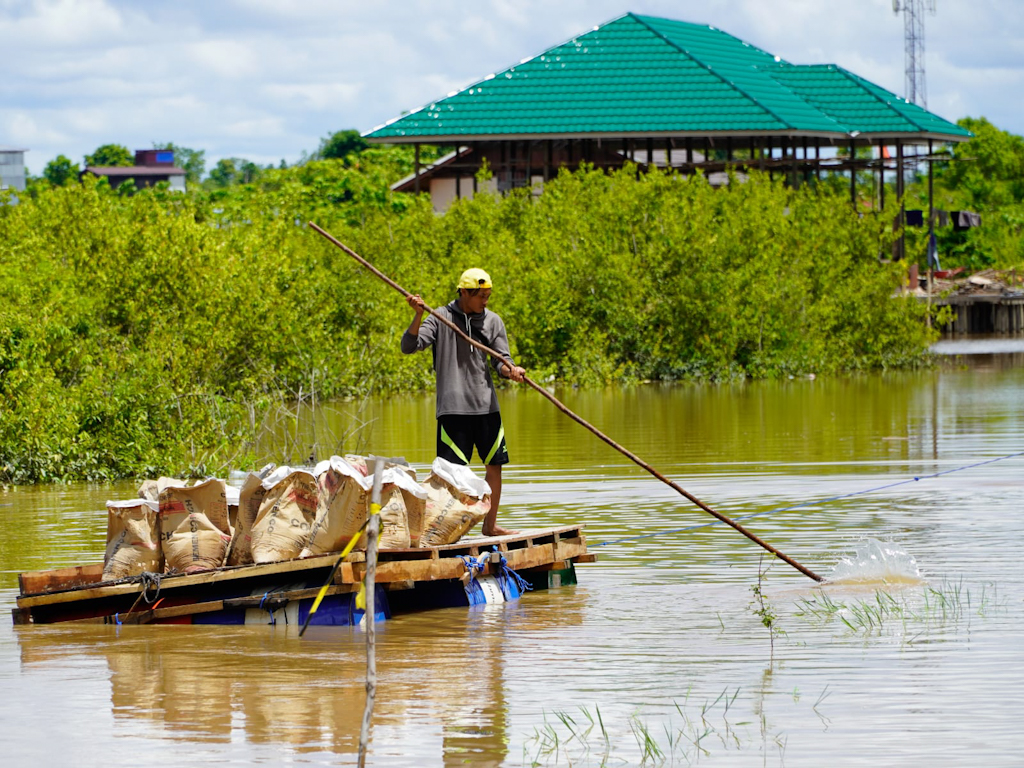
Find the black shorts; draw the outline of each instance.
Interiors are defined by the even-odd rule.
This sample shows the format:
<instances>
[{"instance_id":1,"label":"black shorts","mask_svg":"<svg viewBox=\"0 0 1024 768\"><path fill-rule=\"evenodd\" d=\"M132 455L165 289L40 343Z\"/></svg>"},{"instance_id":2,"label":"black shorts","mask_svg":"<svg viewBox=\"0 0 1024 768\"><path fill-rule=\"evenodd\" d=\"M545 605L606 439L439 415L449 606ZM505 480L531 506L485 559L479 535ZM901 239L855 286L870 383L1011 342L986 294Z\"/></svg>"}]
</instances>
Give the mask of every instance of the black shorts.
<instances>
[{"instance_id":1,"label":"black shorts","mask_svg":"<svg viewBox=\"0 0 1024 768\"><path fill-rule=\"evenodd\" d=\"M437 427L437 455L455 464L468 465L472 456L474 445L479 456L485 465L502 465L508 463L509 459L500 413L496 412L484 415L446 415L438 418Z\"/></svg>"}]
</instances>

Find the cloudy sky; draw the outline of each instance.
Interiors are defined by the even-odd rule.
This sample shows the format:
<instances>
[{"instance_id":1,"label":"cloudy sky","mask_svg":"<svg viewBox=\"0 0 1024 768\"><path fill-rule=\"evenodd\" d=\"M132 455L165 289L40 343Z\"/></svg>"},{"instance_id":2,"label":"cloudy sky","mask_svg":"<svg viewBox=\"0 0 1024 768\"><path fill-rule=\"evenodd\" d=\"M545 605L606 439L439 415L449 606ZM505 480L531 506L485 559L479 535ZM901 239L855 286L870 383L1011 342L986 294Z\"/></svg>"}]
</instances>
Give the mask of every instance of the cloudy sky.
<instances>
[{"instance_id":1,"label":"cloudy sky","mask_svg":"<svg viewBox=\"0 0 1024 768\"><path fill-rule=\"evenodd\" d=\"M333 131L351 127L363 131L629 11L711 24L795 63L837 63L899 94L904 94L904 18L893 13L891 0L362 0L0 0L0 144L31 149L25 161L35 175L55 156L63 153L77 162L102 143L119 143L136 150L163 140L206 151L208 169L219 157L240 156L262 164L294 161ZM1024 0L937 0L937 14L925 18L928 108L949 119L983 115L1007 130L1024 135Z\"/></svg>"}]
</instances>

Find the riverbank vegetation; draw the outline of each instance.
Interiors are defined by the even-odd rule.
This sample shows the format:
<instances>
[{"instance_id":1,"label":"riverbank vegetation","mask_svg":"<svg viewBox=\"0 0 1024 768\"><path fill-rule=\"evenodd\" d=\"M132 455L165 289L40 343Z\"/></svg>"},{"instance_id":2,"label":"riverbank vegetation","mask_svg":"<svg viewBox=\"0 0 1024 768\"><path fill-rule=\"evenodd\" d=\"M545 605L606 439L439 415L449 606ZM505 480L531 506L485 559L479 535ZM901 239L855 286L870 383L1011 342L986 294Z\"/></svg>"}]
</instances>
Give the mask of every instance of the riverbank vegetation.
<instances>
[{"instance_id":1,"label":"riverbank vegetation","mask_svg":"<svg viewBox=\"0 0 1024 768\"><path fill-rule=\"evenodd\" d=\"M968 274L985 269L1021 269L1024 265L1024 138L999 129L984 118L963 118L957 123L975 134L971 140L948 147L949 162L937 162L934 171L934 208L948 211L967 210L981 214L982 226L958 231L951 226L935 228L938 250L942 268L964 267ZM927 216L928 202L927 168L917 168L919 176L907 189L906 208L922 210ZM926 266L928 231L926 227L907 229L907 255L910 260Z\"/></svg>"},{"instance_id":2,"label":"riverbank vegetation","mask_svg":"<svg viewBox=\"0 0 1024 768\"><path fill-rule=\"evenodd\" d=\"M411 316L402 299L305 226L315 220L435 307L454 298L454 278L469 264L486 267L496 282L492 308L505 318L515 356L534 379L572 384L787 376L911 366L922 362L930 338L921 303L893 296L905 278L905 267L879 262L890 251L895 200L882 215L856 216L843 194L807 187L794 191L761 175L715 190L700 176L565 171L538 196L526 191L460 201L445 216L435 216L426 197L391 193L387 186L411 165L411 149L367 148L289 168L261 169L258 179L183 196L158 188L125 195L100 179L37 188L18 205L0 209L0 482L20 482L213 472L258 458L251 454L268 413L283 402L419 390L433 385L429 356L402 356L397 343Z\"/></svg>"}]
</instances>

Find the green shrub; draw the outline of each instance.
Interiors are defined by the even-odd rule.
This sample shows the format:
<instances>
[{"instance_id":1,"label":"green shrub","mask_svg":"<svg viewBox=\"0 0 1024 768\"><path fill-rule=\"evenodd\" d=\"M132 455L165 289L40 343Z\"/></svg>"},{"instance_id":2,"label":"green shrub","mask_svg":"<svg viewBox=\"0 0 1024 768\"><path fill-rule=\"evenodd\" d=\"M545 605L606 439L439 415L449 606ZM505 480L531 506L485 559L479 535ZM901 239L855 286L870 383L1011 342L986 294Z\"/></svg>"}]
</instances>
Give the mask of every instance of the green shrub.
<instances>
[{"instance_id":1,"label":"green shrub","mask_svg":"<svg viewBox=\"0 0 1024 768\"><path fill-rule=\"evenodd\" d=\"M930 337L917 301L891 297L902 280L900 267L880 265L878 256L890 248L887 217L856 217L842 195L786 188L757 174L716 191L700 175L688 178L656 172L637 178L633 168L610 174L588 169L559 175L539 197L522 190L502 198L485 194L458 202L445 216L434 215L426 196L393 195L387 184L404 169L404 155L366 150L356 163L317 161L296 168L264 170L257 183L183 196L159 188L118 196L103 179L44 190L17 206L0 206L0 482L96 479L222 469L225 463L251 461L268 411L316 392L318 399L423 389L432 385L429 356L402 356L397 344L412 315L400 297L305 225L315 220L434 307L454 299L454 280L469 265L486 267L496 280L492 306L507 322L515 355L533 376L578 384L833 372L911 365L921 360Z\"/></svg>"}]
</instances>

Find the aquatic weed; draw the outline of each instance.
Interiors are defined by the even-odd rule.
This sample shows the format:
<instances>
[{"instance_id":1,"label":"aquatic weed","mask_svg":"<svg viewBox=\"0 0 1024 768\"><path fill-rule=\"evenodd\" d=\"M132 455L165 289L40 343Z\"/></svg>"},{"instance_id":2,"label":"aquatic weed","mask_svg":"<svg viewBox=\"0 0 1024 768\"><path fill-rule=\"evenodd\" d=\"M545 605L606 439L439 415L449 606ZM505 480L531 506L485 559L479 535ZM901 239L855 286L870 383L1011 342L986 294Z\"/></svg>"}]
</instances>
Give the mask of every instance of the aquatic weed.
<instances>
[{"instance_id":1,"label":"aquatic weed","mask_svg":"<svg viewBox=\"0 0 1024 768\"><path fill-rule=\"evenodd\" d=\"M672 708L660 724L660 729L640 709L628 716L626 724L636 749L624 757L617 754L599 708L579 707L579 714L562 711L544 714L544 724L536 728L523 747L524 763L532 766L551 765L598 765L603 767L612 764L651 766L669 764L692 764L712 755L717 743L722 749L741 751L774 743L783 759L787 741L785 734L772 733L762 706L759 713L761 740L755 741L745 727L753 724L750 720L734 723L729 719L741 695L741 688L724 689L714 697L699 703L691 701L692 685L682 701L672 701ZM827 725L828 719L817 709L830 694L826 685L811 710Z\"/></svg>"},{"instance_id":2,"label":"aquatic weed","mask_svg":"<svg viewBox=\"0 0 1024 768\"><path fill-rule=\"evenodd\" d=\"M822 589L813 597L797 601L795 615L825 625L834 620L842 622L849 631L860 634L880 634L895 625L906 635L915 625L934 626L954 625L966 620L969 628L971 616L984 616L999 604L988 584L982 585L981 597L976 602L961 579L954 582L945 580L936 586L927 585L919 590L903 590L895 594L885 590L876 590L870 598L839 602ZM921 633L917 632L907 642L913 642Z\"/></svg>"},{"instance_id":3,"label":"aquatic weed","mask_svg":"<svg viewBox=\"0 0 1024 768\"><path fill-rule=\"evenodd\" d=\"M770 658L774 659L774 640L776 636L785 633L778 625L778 615L764 593L763 586L768 572L774 564L774 562L766 568L763 568L763 553L759 561L757 585L750 587L755 599L751 604L754 612L769 632L770 644Z\"/></svg>"}]
</instances>

